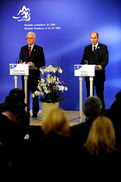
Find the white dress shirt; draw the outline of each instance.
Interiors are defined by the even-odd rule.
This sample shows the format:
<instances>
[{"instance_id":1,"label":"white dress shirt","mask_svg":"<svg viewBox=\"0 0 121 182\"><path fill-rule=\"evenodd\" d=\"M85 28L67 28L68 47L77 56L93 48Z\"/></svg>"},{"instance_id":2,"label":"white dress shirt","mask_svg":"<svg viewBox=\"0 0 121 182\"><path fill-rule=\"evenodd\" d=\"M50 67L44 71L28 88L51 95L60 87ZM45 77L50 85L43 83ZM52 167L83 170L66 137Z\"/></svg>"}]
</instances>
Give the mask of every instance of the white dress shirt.
<instances>
[{"instance_id":1,"label":"white dress shirt","mask_svg":"<svg viewBox=\"0 0 121 182\"><path fill-rule=\"evenodd\" d=\"M94 50L94 46L95 46L95 50L96 50L98 46L98 42L96 45L93 45L92 46L92 53Z\"/></svg>"}]
</instances>

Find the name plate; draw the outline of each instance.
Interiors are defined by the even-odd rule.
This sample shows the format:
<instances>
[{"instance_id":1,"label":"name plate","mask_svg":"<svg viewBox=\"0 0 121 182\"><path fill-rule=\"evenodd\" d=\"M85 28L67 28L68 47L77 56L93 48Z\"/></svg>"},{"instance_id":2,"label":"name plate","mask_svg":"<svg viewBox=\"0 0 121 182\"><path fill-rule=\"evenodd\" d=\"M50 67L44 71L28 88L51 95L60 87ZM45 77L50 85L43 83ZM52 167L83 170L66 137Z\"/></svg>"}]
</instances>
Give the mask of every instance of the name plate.
<instances>
[{"instance_id":1,"label":"name plate","mask_svg":"<svg viewBox=\"0 0 121 182\"><path fill-rule=\"evenodd\" d=\"M74 65L74 75L77 76L95 76L95 65L85 65L77 64L79 65Z\"/></svg>"},{"instance_id":2,"label":"name plate","mask_svg":"<svg viewBox=\"0 0 121 182\"><path fill-rule=\"evenodd\" d=\"M27 64L9 64L10 71L10 75L29 75L29 65Z\"/></svg>"}]
</instances>

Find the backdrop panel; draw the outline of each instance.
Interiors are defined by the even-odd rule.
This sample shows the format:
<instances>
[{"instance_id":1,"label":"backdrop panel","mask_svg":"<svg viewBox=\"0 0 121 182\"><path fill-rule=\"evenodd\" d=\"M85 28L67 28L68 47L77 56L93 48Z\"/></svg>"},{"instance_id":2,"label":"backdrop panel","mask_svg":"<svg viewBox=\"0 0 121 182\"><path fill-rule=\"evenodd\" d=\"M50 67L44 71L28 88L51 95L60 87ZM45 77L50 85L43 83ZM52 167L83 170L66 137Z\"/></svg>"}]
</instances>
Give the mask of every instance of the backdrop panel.
<instances>
[{"instance_id":1,"label":"backdrop panel","mask_svg":"<svg viewBox=\"0 0 121 182\"><path fill-rule=\"evenodd\" d=\"M99 33L100 38L100 42L108 46L109 54L109 63L106 68L106 76L107 80L105 83L105 96L106 108L108 109L114 100L115 99L115 95L121 88L121 70L120 72L121 64L121 10L121 2L117 0L97 0L99 1L94 0L90 1L90 0L44 0L25 1L0 1L0 38L1 42L0 55L0 103L3 102L10 89L14 88L14 77L9 75L9 63L15 63L18 59L19 54L21 46L26 45L26 34L30 31L34 31L37 39L35 43L43 47L45 55L46 63L46 67L50 64L56 64L58 59L59 63L63 70L64 76L71 77L68 81L68 91L63 94L65 100L59 103L61 108L68 110L79 110L79 78L74 76L74 64L79 64L82 58L84 47L90 43L89 37L91 32L96 31ZM83 101L86 97L86 92L85 83L84 81L83 94ZM21 89L21 79L19 76L19 86ZM23 18L22 12L25 13Z\"/></svg>"}]
</instances>

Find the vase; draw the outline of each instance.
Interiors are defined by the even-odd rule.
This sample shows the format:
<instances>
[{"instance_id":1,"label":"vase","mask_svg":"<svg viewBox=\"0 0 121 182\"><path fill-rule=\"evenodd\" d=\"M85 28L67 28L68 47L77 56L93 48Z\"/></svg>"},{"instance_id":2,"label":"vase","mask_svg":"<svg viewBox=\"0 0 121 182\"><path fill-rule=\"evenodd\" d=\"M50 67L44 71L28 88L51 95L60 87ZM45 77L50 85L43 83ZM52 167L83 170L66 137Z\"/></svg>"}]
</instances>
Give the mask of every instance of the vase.
<instances>
[{"instance_id":1,"label":"vase","mask_svg":"<svg viewBox=\"0 0 121 182\"><path fill-rule=\"evenodd\" d=\"M59 106L59 102L52 103L42 102L41 101L42 111L42 117L44 118L48 112L48 111L52 109L60 107Z\"/></svg>"}]
</instances>

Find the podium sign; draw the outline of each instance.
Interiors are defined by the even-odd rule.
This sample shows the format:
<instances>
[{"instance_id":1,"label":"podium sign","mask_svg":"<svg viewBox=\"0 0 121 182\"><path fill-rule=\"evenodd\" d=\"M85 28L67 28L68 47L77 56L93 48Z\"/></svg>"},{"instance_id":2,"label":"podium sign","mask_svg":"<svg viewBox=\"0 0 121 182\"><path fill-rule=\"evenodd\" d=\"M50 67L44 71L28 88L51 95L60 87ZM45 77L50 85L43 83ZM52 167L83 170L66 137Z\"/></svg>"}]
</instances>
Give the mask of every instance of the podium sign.
<instances>
[{"instance_id":1,"label":"podium sign","mask_svg":"<svg viewBox=\"0 0 121 182\"><path fill-rule=\"evenodd\" d=\"M24 85L25 99L25 103L27 104L28 103L27 98L27 92L28 88L27 87L27 83L29 72L29 64L9 64L10 71L10 75L14 75L15 83L15 88L18 88L18 75L23 75L24 77ZM24 109L27 111L28 110L28 106Z\"/></svg>"},{"instance_id":2,"label":"podium sign","mask_svg":"<svg viewBox=\"0 0 121 182\"><path fill-rule=\"evenodd\" d=\"M94 78L95 74L95 65L83 65L77 64L79 65L74 65L74 72L75 76L93 76Z\"/></svg>"},{"instance_id":3,"label":"podium sign","mask_svg":"<svg viewBox=\"0 0 121 182\"><path fill-rule=\"evenodd\" d=\"M10 71L10 75L29 75L29 65L27 64L9 64Z\"/></svg>"},{"instance_id":4,"label":"podium sign","mask_svg":"<svg viewBox=\"0 0 121 182\"><path fill-rule=\"evenodd\" d=\"M88 65L84 65L76 64L78 65L74 65L74 74L75 76L79 76L79 105L80 115L79 119L80 117L80 122L82 122L82 90L83 90L82 88L83 76L87 76L89 77L90 85L90 96L94 95L93 94L93 78L95 75L95 70L99 70L98 65L90 65L86 64Z\"/></svg>"},{"instance_id":5,"label":"podium sign","mask_svg":"<svg viewBox=\"0 0 121 182\"><path fill-rule=\"evenodd\" d=\"M10 75L14 75L15 83L15 88L18 88L18 75L23 75L24 77L24 87L25 97L25 101L26 105L28 103L27 98L28 93L27 95L28 89L27 83L28 81L29 69L33 70L37 69L37 68L31 65L27 64L9 64L10 74ZM28 105L25 110L27 111L28 109Z\"/></svg>"}]
</instances>

